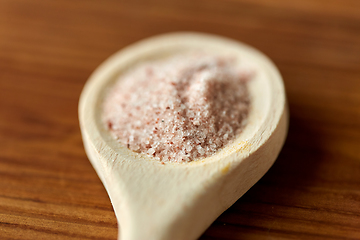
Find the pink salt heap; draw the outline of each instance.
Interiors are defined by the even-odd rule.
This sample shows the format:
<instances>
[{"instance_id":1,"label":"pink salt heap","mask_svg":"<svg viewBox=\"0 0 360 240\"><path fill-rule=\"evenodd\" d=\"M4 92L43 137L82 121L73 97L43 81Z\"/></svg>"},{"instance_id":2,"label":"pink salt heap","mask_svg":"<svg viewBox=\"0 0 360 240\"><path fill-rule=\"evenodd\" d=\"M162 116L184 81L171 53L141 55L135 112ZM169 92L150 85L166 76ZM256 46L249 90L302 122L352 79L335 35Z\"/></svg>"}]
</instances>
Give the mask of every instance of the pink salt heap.
<instances>
[{"instance_id":1,"label":"pink salt heap","mask_svg":"<svg viewBox=\"0 0 360 240\"><path fill-rule=\"evenodd\" d=\"M118 141L134 151L148 154L163 162L187 162L210 156L234 139L242 130L245 125L250 103L246 83L251 74L249 70L239 68L234 63L234 59L197 53L178 56L162 61L145 63L138 66L121 76L115 86L110 90L104 103L103 119L108 129Z\"/></svg>"}]
</instances>

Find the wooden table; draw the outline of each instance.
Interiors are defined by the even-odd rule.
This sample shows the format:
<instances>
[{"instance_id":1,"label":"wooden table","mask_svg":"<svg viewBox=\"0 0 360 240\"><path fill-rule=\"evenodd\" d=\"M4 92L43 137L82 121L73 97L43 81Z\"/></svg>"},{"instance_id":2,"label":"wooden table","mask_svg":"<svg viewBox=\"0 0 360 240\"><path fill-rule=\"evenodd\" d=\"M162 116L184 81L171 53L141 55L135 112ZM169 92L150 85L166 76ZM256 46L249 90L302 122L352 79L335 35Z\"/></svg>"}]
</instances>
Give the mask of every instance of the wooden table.
<instances>
[{"instance_id":1,"label":"wooden table","mask_svg":"<svg viewBox=\"0 0 360 240\"><path fill-rule=\"evenodd\" d=\"M275 165L256 185L213 223L200 239L360 239L360 2L356 0L299 0L293 1L239 0L177 1L157 0L116 1L68 0L56 1L34 0L0 0L0 239L117 239L117 224L108 196L85 154L78 124L77 107L80 93L88 77L95 68L112 53L135 41L160 33L189 30L213 33L236 39L252 45L267 54L279 68L284 78L291 113L289 134L285 145Z\"/></svg>"}]
</instances>

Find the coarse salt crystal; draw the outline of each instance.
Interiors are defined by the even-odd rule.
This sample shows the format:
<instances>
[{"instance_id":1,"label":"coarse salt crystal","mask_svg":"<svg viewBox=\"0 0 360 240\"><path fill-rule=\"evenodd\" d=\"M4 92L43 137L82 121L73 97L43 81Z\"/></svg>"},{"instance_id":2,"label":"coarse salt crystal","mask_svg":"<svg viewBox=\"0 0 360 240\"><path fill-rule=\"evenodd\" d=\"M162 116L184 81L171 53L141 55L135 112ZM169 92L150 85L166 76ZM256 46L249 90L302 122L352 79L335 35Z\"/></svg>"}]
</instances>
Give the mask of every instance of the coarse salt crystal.
<instances>
[{"instance_id":1,"label":"coarse salt crystal","mask_svg":"<svg viewBox=\"0 0 360 240\"><path fill-rule=\"evenodd\" d=\"M155 151L153 148L149 148L147 152L147 154L152 155L156 152Z\"/></svg>"}]
</instances>

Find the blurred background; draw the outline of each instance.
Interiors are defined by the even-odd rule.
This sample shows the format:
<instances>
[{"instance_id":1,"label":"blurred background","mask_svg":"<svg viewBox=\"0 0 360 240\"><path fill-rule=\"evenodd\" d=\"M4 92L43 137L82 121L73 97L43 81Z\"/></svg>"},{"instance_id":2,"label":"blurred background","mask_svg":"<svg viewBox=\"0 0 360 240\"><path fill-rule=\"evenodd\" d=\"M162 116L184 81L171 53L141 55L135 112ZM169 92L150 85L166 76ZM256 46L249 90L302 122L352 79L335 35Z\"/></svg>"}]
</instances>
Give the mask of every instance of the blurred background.
<instances>
[{"instance_id":1,"label":"blurred background","mask_svg":"<svg viewBox=\"0 0 360 240\"><path fill-rule=\"evenodd\" d=\"M83 147L78 123L77 110L80 93L87 79L94 69L110 55L133 42L158 34L177 31L198 31L226 36L251 45L269 56L278 67L284 79L290 110L290 126L288 138L278 160L266 175L238 201L218 218L199 239L360 239L360 1L354 0L274 0L199 0L195 1L137 0L130 1L60 0L56 1L36 0L0 0L0 239L116 239L118 230L114 213L106 192L86 156Z\"/></svg>"}]
</instances>

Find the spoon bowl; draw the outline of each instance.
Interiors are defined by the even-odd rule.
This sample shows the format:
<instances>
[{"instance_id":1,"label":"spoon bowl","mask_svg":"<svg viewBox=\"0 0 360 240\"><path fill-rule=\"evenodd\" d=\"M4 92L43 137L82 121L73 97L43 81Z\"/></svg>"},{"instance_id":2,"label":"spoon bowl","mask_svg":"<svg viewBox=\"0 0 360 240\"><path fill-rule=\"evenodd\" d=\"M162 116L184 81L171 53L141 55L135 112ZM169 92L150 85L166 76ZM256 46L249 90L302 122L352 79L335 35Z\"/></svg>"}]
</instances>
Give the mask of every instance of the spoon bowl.
<instances>
[{"instance_id":1,"label":"spoon bowl","mask_svg":"<svg viewBox=\"0 0 360 240\"><path fill-rule=\"evenodd\" d=\"M119 240L181 240L198 238L217 217L228 208L261 178L273 164L281 149L286 137L288 121L288 114L284 86L280 74L268 58L253 48L232 40L212 35L196 33L173 33L154 37L141 41L122 50L105 61L91 76L86 84L80 97L79 110L80 125L86 153L109 195L119 224ZM166 58L181 53L200 50L211 53L231 56L240 62L246 62L257 72L248 85L251 101L251 107L248 117L248 122L240 136L232 143L226 146L210 157L188 163L162 163L146 155L133 152L117 142L103 124L101 118L103 101L109 88L114 84L120 75L141 62Z\"/></svg>"}]
</instances>

